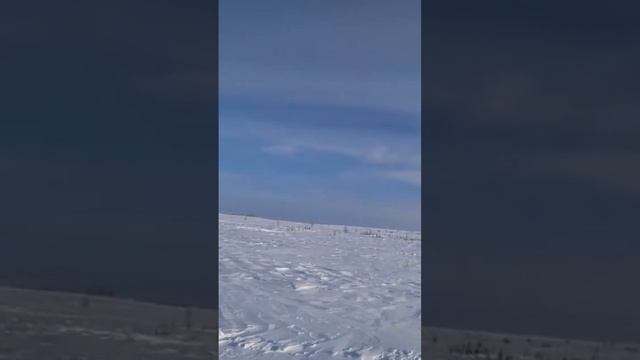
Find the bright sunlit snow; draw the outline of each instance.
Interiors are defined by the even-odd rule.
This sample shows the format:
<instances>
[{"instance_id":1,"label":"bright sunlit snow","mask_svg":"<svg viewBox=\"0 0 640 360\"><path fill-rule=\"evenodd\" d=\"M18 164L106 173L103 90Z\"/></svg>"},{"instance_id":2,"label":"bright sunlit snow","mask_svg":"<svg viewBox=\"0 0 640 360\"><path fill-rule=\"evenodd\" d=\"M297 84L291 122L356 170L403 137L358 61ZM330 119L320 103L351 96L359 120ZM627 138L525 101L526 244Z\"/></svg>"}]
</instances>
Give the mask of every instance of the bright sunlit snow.
<instances>
[{"instance_id":1,"label":"bright sunlit snow","mask_svg":"<svg viewBox=\"0 0 640 360\"><path fill-rule=\"evenodd\" d=\"M351 358L374 359L420 359L420 233L403 231L332 225L315 225L220 214L219 226L220 314L219 345L222 358L262 359Z\"/></svg>"}]
</instances>

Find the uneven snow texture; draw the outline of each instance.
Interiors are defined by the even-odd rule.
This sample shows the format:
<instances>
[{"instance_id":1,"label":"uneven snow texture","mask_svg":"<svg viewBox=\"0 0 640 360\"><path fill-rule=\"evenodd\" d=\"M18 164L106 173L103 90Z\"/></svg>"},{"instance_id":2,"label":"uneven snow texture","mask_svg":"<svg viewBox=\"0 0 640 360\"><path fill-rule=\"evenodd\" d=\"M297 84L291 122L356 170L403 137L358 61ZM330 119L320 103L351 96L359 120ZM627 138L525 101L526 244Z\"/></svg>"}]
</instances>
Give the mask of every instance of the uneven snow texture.
<instances>
[{"instance_id":1,"label":"uneven snow texture","mask_svg":"<svg viewBox=\"0 0 640 360\"><path fill-rule=\"evenodd\" d=\"M431 360L539 360L636 360L640 359L640 346L632 344L574 340L522 335L504 334L427 327L422 330L424 353L424 358Z\"/></svg>"},{"instance_id":2,"label":"uneven snow texture","mask_svg":"<svg viewBox=\"0 0 640 360\"><path fill-rule=\"evenodd\" d=\"M420 233L414 232L329 225L314 225L221 214L219 220L219 256L220 320L219 337L220 355L223 359L420 359Z\"/></svg>"},{"instance_id":3,"label":"uneven snow texture","mask_svg":"<svg viewBox=\"0 0 640 360\"><path fill-rule=\"evenodd\" d=\"M21 360L151 360L215 359L217 350L216 337L216 314L215 310L191 309L191 320L188 327L185 308L145 303L120 299L97 297L86 298L82 295L44 291L26 290L0 287L0 359Z\"/></svg>"}]
</instances>

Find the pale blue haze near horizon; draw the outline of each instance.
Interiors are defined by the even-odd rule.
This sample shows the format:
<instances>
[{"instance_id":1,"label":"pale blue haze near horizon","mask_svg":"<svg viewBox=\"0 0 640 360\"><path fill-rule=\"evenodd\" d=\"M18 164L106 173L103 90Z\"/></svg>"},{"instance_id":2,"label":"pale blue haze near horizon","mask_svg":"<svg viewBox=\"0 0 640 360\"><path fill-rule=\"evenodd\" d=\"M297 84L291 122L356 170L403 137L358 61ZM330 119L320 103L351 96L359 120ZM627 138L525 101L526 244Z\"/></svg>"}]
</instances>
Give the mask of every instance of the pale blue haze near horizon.
<instances>
[{"instance_id":1,"label":"pale blue haze near horizon","mask_svg":"<svg viewBox=\"0 0 640 360\"><path fill-rule=\"evenodd\" d=\"M293 1L221 0L220 5L220 59L219 104L220 121L219 202L221 212L252 214L258 216L319 223L347 224L417 230L420 226L420 0L389 1Z\"/></svg>"}]
</instances>

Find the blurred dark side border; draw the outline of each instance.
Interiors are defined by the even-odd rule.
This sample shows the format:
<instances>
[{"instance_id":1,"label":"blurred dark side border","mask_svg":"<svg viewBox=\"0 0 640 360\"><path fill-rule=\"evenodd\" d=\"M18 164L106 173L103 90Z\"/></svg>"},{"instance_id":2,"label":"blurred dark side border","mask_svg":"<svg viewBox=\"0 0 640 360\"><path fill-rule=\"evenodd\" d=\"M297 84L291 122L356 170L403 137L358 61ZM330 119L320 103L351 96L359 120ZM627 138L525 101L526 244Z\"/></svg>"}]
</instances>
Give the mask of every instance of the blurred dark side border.
<instances>
[{"instance_id":1,"label":"blurred dark side border","mask_svg":"<svg viewBox=\"0 0 640 360\"><path fill-rule=\"evenodd\" d=\"M638 210L640 206L639 144L640 48L638 41L640 5L632 1L500 1L484 2L460 0L422 2L422 299L422 325L593 340L640 342L637 331L640 327L640 290L632 285L640 276ZM428 345L423 337L423 355Z\"/></svg>"},{"instance_id":2,"label":"blurred dark side border","mask_svg":"<svg viewBox=\"0 0 640 360\"><path fill-rule=\"evenodd\" d=\"M3 285L111 295L157 302L212 308L218 308L218 176L218 1L129 0L80 2L11 1L0 4L0 193L0 280Z\"/></svg>"}]
</instances>

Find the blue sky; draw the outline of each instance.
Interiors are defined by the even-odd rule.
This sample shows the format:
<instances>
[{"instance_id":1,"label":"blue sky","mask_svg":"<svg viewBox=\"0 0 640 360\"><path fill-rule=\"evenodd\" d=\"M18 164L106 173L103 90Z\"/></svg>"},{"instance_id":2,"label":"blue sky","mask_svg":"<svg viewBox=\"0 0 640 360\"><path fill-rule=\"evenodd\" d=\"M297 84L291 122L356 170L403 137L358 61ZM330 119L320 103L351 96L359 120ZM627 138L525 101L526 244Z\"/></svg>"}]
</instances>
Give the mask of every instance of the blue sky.
<instances>
[{"instance_id":1,"label":"blue sky","mask_svg":"<svg viewBox=\"0 0 640 360\"><path fill-rule=\"evenodd\" d=\"M401 1L235 1L223 0L220 4L220 173L220 210L319 223L339 223L411 229L420 229L420 4L417 0Z\"/></svg>"}]
</instances>

